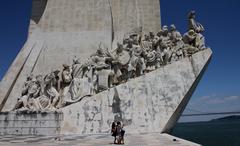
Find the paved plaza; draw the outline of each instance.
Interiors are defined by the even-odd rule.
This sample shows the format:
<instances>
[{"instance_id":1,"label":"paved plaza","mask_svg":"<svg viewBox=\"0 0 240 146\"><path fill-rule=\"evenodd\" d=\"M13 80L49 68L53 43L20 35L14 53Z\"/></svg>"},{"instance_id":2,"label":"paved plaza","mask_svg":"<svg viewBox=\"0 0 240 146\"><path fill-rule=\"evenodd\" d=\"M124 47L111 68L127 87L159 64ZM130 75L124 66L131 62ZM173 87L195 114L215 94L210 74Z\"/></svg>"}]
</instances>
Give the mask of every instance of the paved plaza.
<instances>
[{"instance_id":1,"label":"paved plaza","mask_svg":"<svg viewBox=\"0 0 240 146\"><path fill-rule=\"evenodd\" d=\"M113 141L113 137L109 135L103 134L99 135L76 135L44 136L1 136L0 139L0 146L114 146ZM178 138L165 134L153 133L147 134L126 134L125 139L125 146L198 146L198 145Z\"/></svg>"}]
</instances>

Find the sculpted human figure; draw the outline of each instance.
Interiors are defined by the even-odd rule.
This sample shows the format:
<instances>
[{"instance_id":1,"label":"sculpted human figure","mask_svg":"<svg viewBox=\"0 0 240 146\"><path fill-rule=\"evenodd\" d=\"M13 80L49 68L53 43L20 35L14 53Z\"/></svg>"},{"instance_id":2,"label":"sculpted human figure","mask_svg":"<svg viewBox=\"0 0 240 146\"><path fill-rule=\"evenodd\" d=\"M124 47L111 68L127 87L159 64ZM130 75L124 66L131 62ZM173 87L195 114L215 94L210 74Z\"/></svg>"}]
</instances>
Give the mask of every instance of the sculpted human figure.
<instances>
[{"instance_id":1,"label":"sculpted human figure","mask_svg":"<svg viewBox=\"0 0 240 146\"><path fill-rule=\"evenodd\" d=\"M68 102L72 102L76 97L79 91L80 85L80 79L83 78L84 74L84 69L83 71L84 66L80 61L80 59L75 56L74 60L73 58L73 62L72 66L66 65L64 64L63 66L64 68L62 72L62 97L61 106L63 106Z\"/></svg>"},{"instance_id":2,"label":"sculpted human figure","mask_svg":"<svg viewBox=\"0 0 240 146\"><path fill-rule=\"evenodd\" d=\"M72 69L71 68L72 72L72 78L82 78L83 76L83 66L80 61L80 59L75 57L73 60Z\"/></svg>"},{"instance_id":3,"label":"sculpted human figure","mask_svg":"<svg viewBox=\"0 0 240 146\"><path fill-rule=\"evenodd\" d=\"M39 108L38 102L37 99L40 95L41 91L41 86L39 82L38 82L36 78L33 78L29 85L28 92L27 97L28 95L28 100L27 105L29 109L34 110L38 110Z\"/></svg>"},{"instance_id":4,"label":"sculpted human figure","mask_svg":"<svg viewBox=\"0 0 240 146\"><path fill-rule=\"evenodd\" d=\"M205 43L205 39L203 35L200 33L204 32L204 28L200 23L195 20L196 15L195 12L196 11L190 11L188 15L188 24L189 26L188 30L192 30L196 32L197 35L196 38L195 46L201 50L205 49L206 48Z\"/></svg>"},{"instance_id":5,"label":"sculpted human figure","mask_svg":"<svg viewBox=\"0 0 240 146\"><path fill-rule=\"evenodd\" d=\"M113 71L112 76L112 82L114 85L118 84L123 81L127 78L127 71L128 65L130 58L130 52L125 50L123 47L123 45L119 43L117 43L117 48L111 52L108 52L111 62L110 60L111 67Z\"/></svg>"},{"instance_id":6,"label":"sculpted human figure","mask_svg":"<svg viewBox=\"0 0 240 146\"><path fill-rule=\"evenodd\" d=\"M133 29L133 30L126 34L125 33L125 38L130 38L131 41L133 41L137 40L137 43L140 44L142 39L143 31L143 27L141 26L139 27L137 27Z\"/></svg>"},{"instance_id":7,"label":"sculpted human figure","mask_svg":"<svg viewBox=\"0 0 240 146\"><path fill-rule=\"evenodd\" d=\"M197 33L200 33L204 31L204 27L199 23L195 20L195 16L196 17L195 11L190 11L188 15L188 30L193 30Z\"/></svg>"},{"instance_id":8,"label":"sculpted human figure","mask_svg":"<svg viewBox=\"0 0 240 146\"><path fill-rule=\"evenodd\" d=\"M39 85L41 90L40 91L40 96L44 94L44 88L45 84L44 83L44 79L42 75L37 75L36 78L37 82Z\"/></svg>"},{"instance_id":9,"label":"sculpted human figure","mask_svg":"<svg viewBox=\"0 0 240 146\"><path fill-rule=\"evenodd\" d=\"M160 38L160 45L161 55L161 59L163 63L161 63L165 65L169 62L171 55L172 52L171 47L172 46L171 41L169 35L168 27L167 26L163 26L162 31Z\"/></svg>"},{"instance_id":10,"label":"sculpted human figure","mask_svg":"<svg viewBox=\"0 0 240 146\"><path fill-rule=\"evenodd\" d=\"M172 49L173 53L171 57L171 62L173 58L174 62L175 61L184 57L183 48L184 50L184 42L182 41L182 37L180 33L180 32L177 31L175 26L173 23L170 27L170 33L169 33L171 41L172 41Z\"/></svg>"},{"instance_id":11,"label":"sculpted human figure","mask_svg":"<svg viewBox=\"0 0 240 146\"><path fill-rule=\"evenodd\" d=\"M149 39L152 43L154 41L155 37L155 36L154 32L149 32Z\"/></svg>"},{"instance_id":12,"label":"sculpted human figure","mask_svg":"<svg viewBox=\"0 0 240 146\"><path fill-rule=\"evenodd\" d=\"M133 51L133 39L131 38L125 38L123 41L123 46L124 50L125 50L131 55Z\"/></svg>"},{"instance_id":13,"label":"sculpted human figure","mask_svg":"<svg viewBox=\"0 0 240 146\"><path fill-rule=\"evenodd\" d=\"M170 26L170 30L169 35L172 42L175 43L182 39L181 33L178 31L177 30L174 24L173 24L171 25Z\"/></svg>"},{"instance_id":14,"label":"sculpted human figure","mask_svg":"<svg viewBox=\"0 0 240 146\"><path fill-rule=\"evenodd\" d=\"M92 63L90 60L87 62L82 64L78 61L73 64L73 77L68 87L65 88L69 90L65 90L64 93L64 102L68 102L70 103L75 102L81 99L82 97L91 95L91 91L92 85L91 87L92 77Z\"/></svg>"},{"instance_id":15,"label":"sculpted human figure","mask_svg":"<svg viewBox=\"0 0 240 146\"><path fill-rule=\"evenodd\" d=\"M61 88L62 90L62 95L65 96L67 95L65 94L67 94L69 90L69 86L73 79L72 70L72 69L69 65L63 64L63 69L61 77L62 76ZM62 102L64 102L63 100Z\"/></svg>"},{"instance_id":16,"label":"sculpted human figure","mask_svg":"<svg viewBox=\"0 0 240 146\"><path fill-rule=\"evenodd\" d=\"M133 50L130 61L128 71L133 72L135 76L139 76L143 74L145 69L146 69L146 66L145 61L143 57L143 51L144 53L142 46L140 46L139 41L137 38L137 36L133 36Z\"/></svg>"},{"instance_id":17,"label":"sculpted human figure","mask_svg":"<svg viewBox=\"0 0 240 146\"><path fill-rule=\"evenodd\" d=\"M91 95L95 94L99 92L99 88L98 77L98 72L97 71L93 71L92 77L91 80L91 86L90 93Z\"/></svg>"},{"instance_id":18,"label":"sculpted human figure","mask_svg":"<svg viewBox=\"0 0 240 146\"><path fill-rule=\"evenodd\" d=\"M23 96L19 99L16 107L14 108L16 109L23 108L21 109L38 110L39 108L39 107L37 99L40 95L41 91L41 85L36 78L32 77L28 77L27 81L24 88L25 92ZM23 106L18 106L22 103Z\"/></svg>"},{"instance_id":19,"label":"sculpted human figure","mask_svg":"<svg viewBox=\"0 0 240 146\"><path fill-rule=\"evenodd\" d=\"M28 109L28 107L27 107L29 95L28 90L30 87L31 83L33 79L33 75L32 74L28 76L26 82L24 84L22 92L22 96L17 99L17 103L14 108L13 110L16 110L21 108L24 109Z\"/></svg>"},{"instance_id":20,"label":"sculpted human figure","mask_svg":"<svg viewBox=\"0 0 240 146\"><path fill-rule=\"evenodd\" d=\"M197 35L195 31L193 30L189 30L188 32L183 35L183 41L185 44L185 52L186 56L189 56L197 52L198 50L198 48L196 46L196 37Z\"/></svg>"},{"instance_id":21,"label":"sculpted human figure","mask_svg":"<svg viewBox=\"0 0 240 146\"><path fill-rule=\"evenodd\" d=\"M92 95L91 91L92 91L93 72L93 68L90 66L89 65L84 73L82 78L75 78L72 83L71 82L70 88L74 87L74 90L71 89L70 91L71 91L72 99L74 101L80 100L82 98L86 96L88 96ZM74 86L72 86L73 84Z\"/></svg>"},{"instance_id":22,"label":"sculpted human figure","mask_svg":"<svg viewBox=\"0 0 240 146\"><path fill-rule=\"evenodd\" d=\"M111 57L107 56L107 54L99 45L99 47L96 52L96 53L90 56L91 63L90 63L96 70L100 70L109 68L111 66L105 62L109 60L110 60Z\"/></svg>"},{"instance_id":23,"label":"sculpted human figure","mask_svg":"<svg viewBox=\"0 0 240 146\"><path fill-rule=\"evenodd\" d=\"M171 63L172 63L179 60L179 58L176 52L173 52L171 56Z\"/></svg>"},{"instance_id":24,"label":"sculpted human figure","mask_svg":"<svg viewBox=\"0 0 240 146\"><path fill-rule=\"evenodd\" d=\"M154 32L149 32L148 37L149 35L149 39L150 45L152 49L153 50L157 51L160 39L160 36L156 35L158 34L158 32L155 36Z\"/></svg>"},{"instance_id":25,"label":"sculpted human figure","mask_svg":"<svg viewBox=\"0 0 240 146\"><path fill-rule=\"evenodd\" d=\"M124 52L123 45L119 43L118 42L116 50L113 50L115 51L111 53L112 61L111 60L113 70L114 72L113 80L113 84L117 84L121 82L121 81L120 77L122 76L122 72L121 70L123 66L121 65L126 64L121 61L124 61L125 62L124 58L124 54L123 50Z\"/></svg>"},{"instance_id":26,"label":"sculpted human figure","mask_svg":"<svg viewBox=\"0 0 240 146\"><path fill-rule=\"evenodd\" d=\"M55 109L57 105L58 99L59 101L59 96L60 96L56 88L55 87L56 81L57 83L57 78L59 71L60 70L57 70L53 72L46 75L44 79L45 84L44 95L48 97L49 98L51 102L50 109Z\"/></svg>"},{"instance_id":27,"label":"sculpted human figure","mask_svg":"<svg viewBox=\"0 0 240 146\"><path fill-rule=\"evenodd\" d=\"M121 69L117 67L121 66L120 65L114 62L116 55L116 54L109 52L107 48L107 51L106 51L101 48L101 46L100 45L97 51L97 52L90 57L92 61L91 65L92 67L92 72L90 80L91 86L92 84L92 90L91 88L92 93L101 91L107 89L111 86L113 81L112 79L114 75L114 71L112 71L112 68L117 70L118 68L119 70Z\"/></svg>"},{"instance_id":28,"label":"sculpted human figure","mask_svg":"<svg viewBox=\"0 0 240 146\"><path fill-rule=\"evenodd\" d=\"M34 103L38 106L35 106L39 108L36 110L42 110L49 109L50 107L51 102L49 98L49 96L48 98L45 94L45 85L46 87L44 79L42 75L37 75L36 78L37 82L40 87L40 92L38 97L36 99L35 97Z\"/></svg>"},{"instance_id":29,"label":"sculpted human figure","mask_svg":"<svg viewBox=\"0 0 240 146\"><path fill-rule=\"evenodd\" d=\"M154 50L147 52L147 53L145 57L146 67L146 72L148 72L156 69L158 66L156 58L156 54L155 50Z\"/></svg>"},{"instance_id":30,"label":"sculpted human figure","mask_svg":"<svg viewBox=\"0 0 240 146\"><path fill-rule=\"evenodd\" d=\"M28 90L31 83L34 77L31 73L27 78L26 82L24 83L23 92L22 90L22 95L27 95L28 94Z\"/></svg>"},{"instance_id":31,"label":"sculpted human figure","mask_svg":"<svg viewBox=\"0 0 240 146\"><path fill-rule=\"evenodd\" d=\"M141 43L143 51L144 55L146 51L147 52L148 52L152 50L153 49L152 46L152 42L150 40L150 36L146 34L145 33L144 38L142 41L142 45Z\"/></svg>"},{"instance_id":32,"label":"sculpted human figure","mask_svg":"<svg viewBox=\"0 0 240 146\"><path fill-rule=\"evenodd\" d=\"M72 80L72 70L70 66L65 64L63 64L64 70L63 68L62 75L62 82L65 84L70 84L70 83Z\"/></svg>"},{"instance_id":33,"label":"sculpted human figure","mask_svg":"<svg viewBox=\"0 0 240 146\"><path fill-rule=\"evenodd\" d=\"M144 38L141 43L141 46L143 50L143 56L146 56L148 52L150 52L154 50L153 46L153 42L151 40L149 35L147 34L145 34Z\"/></svg>"},{"instance_id":34,"label":"sculpted human figure","mask_svg":"<svg viewBox=\"0 0 240 146\"><path fill-rule=\"evenodd\" d=\"M161 67L159 66L164 65L163 60L162 53L162 49L160 43L162 42L161 38L162 40L162 34L163 32L161 28L157 33L154 40L153 39L152 47L153 45L153 50L156 52L154 52L156 61L155 68L155 69Z\"/></svg>"}]
</instances>

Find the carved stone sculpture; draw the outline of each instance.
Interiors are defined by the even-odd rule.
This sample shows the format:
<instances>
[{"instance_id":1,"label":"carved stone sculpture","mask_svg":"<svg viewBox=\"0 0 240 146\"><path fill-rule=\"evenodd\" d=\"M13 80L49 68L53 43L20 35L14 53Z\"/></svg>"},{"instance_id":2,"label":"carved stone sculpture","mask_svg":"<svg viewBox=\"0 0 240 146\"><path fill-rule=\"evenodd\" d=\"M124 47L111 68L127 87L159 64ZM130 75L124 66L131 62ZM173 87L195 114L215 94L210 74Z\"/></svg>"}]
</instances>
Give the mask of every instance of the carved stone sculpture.
<instances>
[{"instance_id":1,"label":"carved stone sculpture","mask_svg":"<svg viewBox=\"0 0 240 146\"><path fill-rule=\"evenodd\" d=\"M111 64L112 64L112 68L114 72L113 80L113 84L119 84L122 80L122 79L128 75L126 75L128 68L128 64L130 60L130 55L128 51L124 50L123 45L119 43L118 42L117 47L113 52L110 52L110 55L112 59Z\"/></svg>"},{"instance_id":2,"label":"carved stone sculpture","mask_svg":"<svg viewBox=\"0 0 240 146\"><path fill-rule=\"evenodd\" d=\"M183 35L183 42L185 43L185 47L187 55L187 56L191 56L189 55L193 54L198 51L198 49L196 45L196 39L197 35L195 31L193 30L189 30L188 32Z\"/></svg>"},{"instance_id":3,"label":"carved stone sculpture","mask_svg":"<svg viewBox=\"0 0 240 146\"><path fill-rule=\"evenodd\" d=\"M22 96L17 99L18 100L16 105L15 106L13 110L16 110L21 108L23 109L27 109L28 107L27 108L28 100L29 96L27 95L29 94L28 91L30 87L30 85L33 79L33 75L29 75L27 78L26 82L24 84L22 92Z\"/></svg>"},{"instance_id":4,"label":"carved stone sculpture","mask_svg":"<svg viewBox=\"0 0 240 146\"><path fill-rule=\"evenodd\" d=\"M90 59L91 61L91 65L95 68L93 69L99 70L106 69L110 67L107 63L106 65L106 60L110 59L109 58L106 54L103 49L99 47L96 53L92 55L91 55Z\"/></svg>"},{"instance_id":5,"label":"carved stone sculpture","mask_svg":"<svg viewBox=\"0 0 240 146\"><path fill-rule=\"evenodd\" d=\"M51 103L50 108L53 109L57 106L57 103L59 99L60 94L59 93L56 88L57 80L59 71L57 69L57 71L50 73L47 75L46 75L44 79L45 83L44 95L50 99Z\"/></svg>"},{"instance_id":6,"label":"carved stone sculpture","mask_svg":"<svg viewBox=\"0 0 240 146\"><path fill-rule=\"evenodd\" d=\"M144 59L142 56L143 54L143 50L139 44L138 45L136 41L135 44L133 46L133 51L130 62L128 70L133 72L135 76L139 76L143 74L146 67Z\"/></svg>"},{"instance_id":7,"label":"carved stone sculpture","mask_svg":"<svg viewBox=\"0 0 240 146\"><path fill-rule=\"evenodd\" d=\"M75 57L73 60L72 69L72 78L79 78L83 77L83 71L82 67L83 67L80 61L80 59Z\"/></svg>"},{"instance_id":8,"label":"carved stone sculpture","mask_svg":"<svg viewBox=\"0 0 240 146\"><path fill-rule=\"evenodd\" d=\"M199 33L204 31L203 27L195 21L195 12L189 12L189 31L182 36L180 32L176 28L174 24L171 25L169 31L167 26L163 26L155 35L155 32L150 32L143 37L142 27L134 30L126 34L125 35L122 43L117 43L117 48L114 50L103 49L100 42L97 52L90 56L86 62L80 62L79 58L75 57L71 66L64 64L61 74L61 80L59 76L60 70L57 70L48 74L43 78L42 74L34 77L32 75L28 76L27 80L24 85L21 97L18 98L18 101L14 109L41 110L53 110L81 100L83 98L87 96L91 96L126 81L130 78L133 78L149 72L169 63L172 63L206 48L205 45L205 41L203 35Z\"/></svg>"},{"instance_id":9,"label":"carved stone sculpture","mask_svg":"<svg viewBox=\"0 0 240 146\"><path fill-rule=\"evenodd\" d=\"M190 11L188 15L188 22L189 20L188 25L188 30L193 30L197 33L200 33L204 31L204 27L198 22L195 20L196 15L195 12L196 11Z\"/></svg>"},{"instance_id":10,"label":"carved stone sculpture","mask_svg":"<svg viewBox=\"0 0 240 146\"><path fill-rule=\"evenodd\" d=\"M160 38L160 45L161 55L163 63L161 63L165 65L169 62L171 55L172 51L171 50L171 41L169 35L168 27L167 26L163 26L162 31Z\"/></svg>"},{"instance_id":11,"label":"carved stone sculpture","mask_svg":"<svg viewBox=\"0 0 240 146\"><path fill-rule=\"evenodd\" d=\"M171 62L173 61L177 61L178 59L182 59L184 56L183 50L184 48L184 42L182 41L182 37L180 33L180 32L177 31L175 26L173 23L170 27L170 38L172 42L172 49L173 53L172 51L173 54L171 56Z\"/></svg>"},{"instance_id":12,"label":"carved stone sculpture","mask_svg":"<svg viewBox=\"0 0 240 146\"><path fill-rule=\"evenodd\" d=\"M205 39L203 35L200 33L204 32L204 28L200 23L195 20L196 15L195 12L196 11L190 11L188 15L189 27L188 29L191 30L195 31L197 34L196 39L195 46L201 50L205 49L206 48L205 45Z\"/></svg>"}]
</instances>

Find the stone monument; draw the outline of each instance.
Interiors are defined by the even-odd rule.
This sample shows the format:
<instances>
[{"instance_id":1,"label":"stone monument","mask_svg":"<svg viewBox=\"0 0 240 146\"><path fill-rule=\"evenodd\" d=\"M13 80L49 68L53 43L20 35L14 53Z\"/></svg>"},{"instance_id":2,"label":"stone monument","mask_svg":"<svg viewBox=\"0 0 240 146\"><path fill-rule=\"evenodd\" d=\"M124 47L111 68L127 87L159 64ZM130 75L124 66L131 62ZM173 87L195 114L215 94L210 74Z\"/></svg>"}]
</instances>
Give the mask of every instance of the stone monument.
<instances>
[{"instance_id":1,"label":"stone monument","mask_svg":"<svg viewBox=\"0 0 240 146\"><path fill-rule=\"evenodd\" d=\"M28 39L2 80L0 84L0 134L33 134L37 135L48 134L86 134L109 133L112 121L121 121L129 133L150 133L154 132L169 133L172 129L181 115L210 61L212 53L210 48L205 46L205 37L201 34L204 30L203 26L195 20L195 11L190 11L189 16L189 28L183 36L177 30L175 25L161 27L160 18L160 4L158 0L33 0L32 16L30 22Z\"/></svg>"}]
</instances>

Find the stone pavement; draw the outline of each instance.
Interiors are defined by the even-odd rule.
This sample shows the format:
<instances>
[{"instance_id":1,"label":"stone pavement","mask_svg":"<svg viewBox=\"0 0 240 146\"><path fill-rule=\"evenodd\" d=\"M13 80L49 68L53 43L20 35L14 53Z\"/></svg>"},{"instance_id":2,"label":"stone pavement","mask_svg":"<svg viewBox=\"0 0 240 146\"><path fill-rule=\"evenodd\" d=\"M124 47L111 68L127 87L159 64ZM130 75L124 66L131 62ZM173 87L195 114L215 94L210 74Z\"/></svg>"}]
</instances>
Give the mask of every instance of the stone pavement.
<instances>
[{"instance_id":1,"label":"stone pavement","mask_svg":"<svg viewBox=\"0 0 240 146\"><path fill-rule=\"evenodd\" d=\"M0 146L115 146L115 144L113 144L113 137L109 135L103 134L99 135L71 135L49 136L0 136ZM192 143L188 141L178 138L166 134L152 133L144 134L126 134L125 139L125 146L200 146L200 145Z\"/></svg>"}]
</instances>

